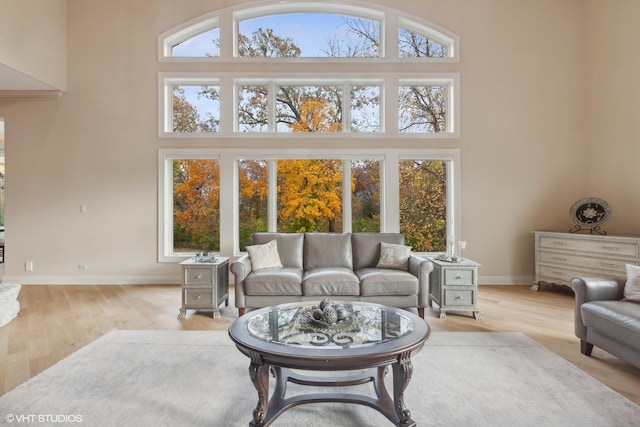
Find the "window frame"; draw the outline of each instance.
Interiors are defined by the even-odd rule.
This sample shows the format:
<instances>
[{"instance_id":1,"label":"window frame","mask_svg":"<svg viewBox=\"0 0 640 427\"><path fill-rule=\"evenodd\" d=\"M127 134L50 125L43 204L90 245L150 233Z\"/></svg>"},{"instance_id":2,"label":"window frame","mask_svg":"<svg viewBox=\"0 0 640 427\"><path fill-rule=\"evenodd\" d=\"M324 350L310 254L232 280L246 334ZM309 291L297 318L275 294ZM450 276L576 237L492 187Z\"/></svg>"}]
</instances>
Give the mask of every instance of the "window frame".
<instances>
[{"instance_id":1,"label":"window frame","mask_svg":"<svg viewBox=\"0 0 640 427\"><path fill-rule=\"evenodd\" d=\"M211 73L196 72L182 73L171 72L167 73L159 72L158 77L158 137L163 138L178 138L183 139L196 138L217 139L252 138L269 139L298 138L300 134L277 132L272 128L265 132L240 132L238 127L237 102L237 86L260 85L274 87L285 82L290 85L334 85L353 86L370 84L379 85L381 91L380 132L353 132L350 128L350 113L343 112L343 124L341 132L305 134L305 138L323 138L412 139L455 139L460 137L459 119L460 115L460 73L438 73L434 72L416 73L403 73L399 76L388 73L319 73L312 76L307 73L266 72L262 74L252 73L231 73L227 72ZM443 85L448 87L447 110L446 119L448 131L436 133L432 132L398 132L398 87L411 84L424 86L435 85ZM172 132L173 86L178 84L191 85L218 85L220 89L220 132ZM269 108L270 114L276 109L272 102ZM343 93L343 105L348 100Z\"/></svg>"},{"instance_id":2,"label":"window frame","mask_svg":"<svg viewBox=\"0 0 640 427\"><path fill-rule=\"evenodd\" d=\"M354 160L371 159L380 161L380 232L399 232L399 161L404 160L439 160L447 162L447 170L448 176L446 198L447 245L454 241L459 233L461 217L459 210L460 195L458 190L460 179L460 149L369 149L365 150L345 149L267 149L187 148L181 149L165 148L158 151L158 262L178 262L189 258L189 253L173 254L173 177L172 164L173 160L188 159L217 159L220 163L220 206L231 206L231 209L221 209L220 226L220 253L239 255L239 185L238 162L242 160L315 159L331 159ZM343 200L349 200L343 207L343 232L351 232L351 227L350 192L343 191ZM275 216L278 205L271 200L268 204L268 223L269 231L275 231L277 226ZM424 256L433 255L432 253L417 253Z\"/></svg>"},{"instance_id":3,"label":"window frame","mask_svg":"<svg viewBox=\"0 0 640 427\"><path fill-rule=\"evenodd\" d=\"M322 2L277 1L264 3L258 6L250 7L239 5L218 10L193 19L170 29L158 36L158 62L226 62L230 61L245 62L264 62L265 58L245 58L237 56L238 25L239 21L277 14L296 13L331 13L379 21L381 30L380 39L380 56L375 58L335 58L313 57L286 58L289 63L307 63L321 60L354 63L365 63L370 65L372 60L386 62L416 62L459 63L460 39L458 35L430 21L387 7L369 4L365 7L358 3L348 1L338 4ZM398 31L401 27L416 32L448 46L449 56L437 58L400 58L398 52ZM220 29L220 57L174 57L171 53L172 46L215 28Z\"/></svg>"},{"instance_id":4,"label":"window frame","mask_svg":"<svg viewBox=\"0 0 640 427\"><path fill-rule=\"evenodd\" d=\"M454 241L460 229L460 149L449 141L460 138L460 81L459 66L450 66L460 62L460 39L455 33L428 21L396 9L355 1L338 3L267 0L250 6L240 5L216 10L167 30L158 37L158 135L161 147L158 153L158 261L175 262L185 259L185 254L172 254L165 250L173 242L173 182L172 169L166 167L168 159L211 158L220 161L220 204L229 208L220 210L220 254L239 255L238 168L236 159L321 158L345 158L360 159L380 157L380 232L399 232L399 160L447 160L446 220L447 224L447 247ZM285 79L289 83L293 79L312 81L312 85L324 80L342 80L354 85L364 81L381 81L380 108L380 132L351 132L350 116L344 112L342 132L318 133L239 132L236 110L237 82L273 82ZM331 13L377 20L381 27L379 57L363 58L301 57L297 58L255 58L237 57L237 24L239 20L288 12ZM448 86L447 111L447 133L398 132L398 87L406 82L427 86L445 82ZM172 130L172 109L173 91L167 82L201 85L218 85L220 89L220 132L179 133L165 131ZM400 28L412 31L447 46L447 57L399 57L398 34ZM219 57L171 57L171 46L214 28L218 29L220 37ZM343 219L345 232L351 229L351 220ZM275 230L277 221L269 219L270 230ZM270 203L268 209L277 209L277 203ZM345 93L343 102L349 103Z\"/></svg>"},{"instance_id":5,"label":"window frame","mask_svg":"<svg viewBox=\"0 0 640 427\"><path fill-rule=\"evenodd\" d=\"M158 193L159 206L158 217L158 262L173 262L186 259L195 254L185 252L180 254L174 252L173 229L173 160L189 160L193 159L202 160L219 160L221 169L220 153L209 149L191 149L187 150L177 149L161 149L159 152L159 159L158 168L159 172ZM222 177L220 177L220 188L222 185ZM222 193L222 187L219 191Z\"/></svg>"}]
</instances>

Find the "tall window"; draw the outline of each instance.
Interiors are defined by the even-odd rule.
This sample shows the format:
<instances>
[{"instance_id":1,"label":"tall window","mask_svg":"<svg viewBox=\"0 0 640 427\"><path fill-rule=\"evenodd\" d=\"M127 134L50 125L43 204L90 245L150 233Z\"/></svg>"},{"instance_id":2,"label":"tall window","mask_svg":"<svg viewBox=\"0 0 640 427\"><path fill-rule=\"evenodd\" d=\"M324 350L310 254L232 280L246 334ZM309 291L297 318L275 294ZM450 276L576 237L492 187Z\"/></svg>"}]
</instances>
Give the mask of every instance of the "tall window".
<instances>
[{"instance_id":1,"label":"tall window","mask_svg":"<svg viewBox=\"0 0 640 427\"><path fill-rule=\"evenodd\" d=\"M407 242L415 252L441 252L446 251L446 222L447 218L446 214L447 172L447 165L445 161L437 160L403 160L399 162L400 184L400 230L406 236Z\"/></svg>"},{"instance_id":2,"label":"tall window","mask_svg":"<svg viewBox=\"0 0 640 427\"><path fill-rule=\"evenodd\" d=\"M171 62L171 72L159 72L159 136L172 148L160 150L160 259L170 261L195 251L212 250L228 255L244 250L251 240L251 234L258 231L403 232L415 252L442 252L458 228L457 198L459 151L451 146L459 136L460 110L459 42L456 35L430 22L390 9L346 3L274 2L257 7L221 9L179 26L159 36L159 62Z\"/></svg>"},{"instance_id":3,"label":"tall window","mask_svg":"<svg viewBox=\"0 0 640 427\"><path fill-rule=\"evenodd\" d=\"M380 231L380 170L382 162L378 160L310 159L242 160L238 162L239 183L238 188L240 249L251 243L251 233L269 230L269 214L275 217L275 230L282 232L342 232L346 230L357 232L373 232ZM275 211L269 211L268 204L269 197L276 200ZM269 173L271 169L276 185L273 189L269 188ZM350 226L345 227L344 220L351 218ZM343 191L346 181L349 191Z\"/></svg>"}]
</instances>

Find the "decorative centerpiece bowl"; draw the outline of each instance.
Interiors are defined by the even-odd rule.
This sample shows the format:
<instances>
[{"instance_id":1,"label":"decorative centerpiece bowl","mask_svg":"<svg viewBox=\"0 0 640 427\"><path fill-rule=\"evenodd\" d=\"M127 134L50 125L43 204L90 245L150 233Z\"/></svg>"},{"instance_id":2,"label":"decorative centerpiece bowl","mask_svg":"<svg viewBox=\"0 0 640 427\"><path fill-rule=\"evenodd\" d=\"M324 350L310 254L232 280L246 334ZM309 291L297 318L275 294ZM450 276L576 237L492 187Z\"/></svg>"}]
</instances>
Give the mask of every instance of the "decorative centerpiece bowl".
<instances>
[{"instance_id":1,"label":"decorative centerpiece bowl","mask_svg":"<svg viewBox=\"0 0 640 427\"><path fill-rule=\"evenodd\" d=\"M339 325L343 326L347 323L352 322L354 313L351 306L347 304L335 303L332 300L325 298L317 305L313 305L302 309L302 316L308 323L324 327L330 327Z\"/></svg>"}]
</instances>

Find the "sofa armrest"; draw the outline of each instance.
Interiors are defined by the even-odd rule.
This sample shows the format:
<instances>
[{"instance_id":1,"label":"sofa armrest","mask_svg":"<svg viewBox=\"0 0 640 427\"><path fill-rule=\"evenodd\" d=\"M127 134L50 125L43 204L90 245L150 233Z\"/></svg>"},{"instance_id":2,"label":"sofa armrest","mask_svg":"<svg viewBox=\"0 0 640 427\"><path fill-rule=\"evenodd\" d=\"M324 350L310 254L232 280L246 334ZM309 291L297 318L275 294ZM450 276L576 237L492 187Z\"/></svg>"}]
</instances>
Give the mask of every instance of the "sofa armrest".
<instances>
[{"instance_id":1,"label":"sofa armrest","mask_svg":"<svg viewBox=\"0 0 640 427\"><path fill-rule=\"evenodd\" d=\"M581 277L572 278L571 287L575 295L574 327L576 336L582 339L586 338L586 328L582 319L581 310L582 304L592 301L614 300L618 300L622 298L625 283L625 279L607 278Z\"/></svg>"},{"instance_id":2,"label":"sofa armrest","mask_svg":"<svg viewBox=\"0 0 640 427\"><path fill-rule=\"evenodd\" d=\"M433 263L429 260L412 254L409 258L409 272L418 278L419 282L418 299L418 307L428 307L429 279L430 273L433 269Z\"/></svg>"},{"instance_id":3,"label":"sofa armrest","mask_svg":"<svg viewBox=\"0 0 640 427\"><path fill-rule=\"evenodd\" d=\"M245 303L244 280L252 270L252 266L248 254L245 253L233 261L230 266L230 270L234 275L235 301L235 307L245 307Z\"/></svg>"}]
</instances>

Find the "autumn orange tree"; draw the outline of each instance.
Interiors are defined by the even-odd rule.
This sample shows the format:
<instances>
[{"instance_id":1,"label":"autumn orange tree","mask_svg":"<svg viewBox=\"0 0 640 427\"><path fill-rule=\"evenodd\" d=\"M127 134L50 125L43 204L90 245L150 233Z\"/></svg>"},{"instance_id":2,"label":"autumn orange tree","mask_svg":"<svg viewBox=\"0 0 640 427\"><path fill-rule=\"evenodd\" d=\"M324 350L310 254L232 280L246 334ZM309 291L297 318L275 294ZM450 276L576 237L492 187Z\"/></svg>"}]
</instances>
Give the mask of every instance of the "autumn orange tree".
<instances>
[{"instance_id":1,"label":"autumn orange tree","mask_svg":"<svg viewBox=\"0 0 640 427\"><path fill-rule=\"evenodd\" d=\"M324 231L334 232L342 230L342 160L314 160L304 159L302 160L278 160L278 214L279 230L287 232L301 232Z\"/></svg>"},{"instance_id":2,"label":"autumn orange tree","mask_svg":"<svg viewBox=\"0 0 640 427\"><path fill-rule=\"evenodd\" d=\"M175 160L173 164L174 235L174 249L189 251L210 251L219 250L219 212L219 162L215 160Z\"/></svg>"},{"instance_id":3,"label":"autumn orange tree","mask_svg":"<svg viewBox=\"0 0 640 427\"><path fill-rule=\"evenodd\" d=\"M246 246L251 244L251 235L255 232L259 232L268 231L267 222L267 162L263 160L241 160L239 163L239 217L240 227L239 231L240 247L243 251Z\"/></svg>"}]
</instances>

